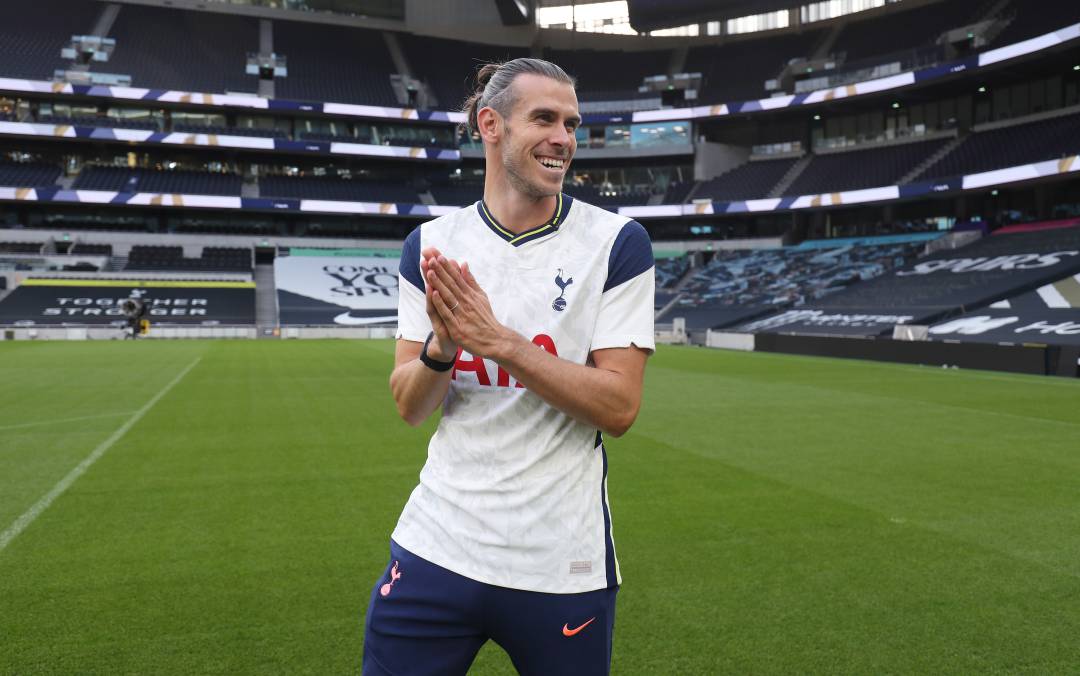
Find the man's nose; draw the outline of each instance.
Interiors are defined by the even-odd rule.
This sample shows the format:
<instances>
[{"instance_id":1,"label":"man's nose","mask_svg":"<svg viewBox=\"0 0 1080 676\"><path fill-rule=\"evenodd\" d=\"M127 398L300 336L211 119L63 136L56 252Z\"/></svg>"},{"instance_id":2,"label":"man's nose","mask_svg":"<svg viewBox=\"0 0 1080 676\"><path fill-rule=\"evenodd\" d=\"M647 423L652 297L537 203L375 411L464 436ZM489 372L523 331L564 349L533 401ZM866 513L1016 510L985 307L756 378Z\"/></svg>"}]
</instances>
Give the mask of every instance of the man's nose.
<instances>
[{"instance_id":1,"label":"man's nose","mask_svg":"<svg viewBox=\"0 0 1080 676\"><path fill-rule=\"evenodd\" d=\"M558 126L557 128L549 139L549 142L553 145L560 147L569 146L572 140L572 133L568 131L565 126Z\"/></svg>"}]
</instances>

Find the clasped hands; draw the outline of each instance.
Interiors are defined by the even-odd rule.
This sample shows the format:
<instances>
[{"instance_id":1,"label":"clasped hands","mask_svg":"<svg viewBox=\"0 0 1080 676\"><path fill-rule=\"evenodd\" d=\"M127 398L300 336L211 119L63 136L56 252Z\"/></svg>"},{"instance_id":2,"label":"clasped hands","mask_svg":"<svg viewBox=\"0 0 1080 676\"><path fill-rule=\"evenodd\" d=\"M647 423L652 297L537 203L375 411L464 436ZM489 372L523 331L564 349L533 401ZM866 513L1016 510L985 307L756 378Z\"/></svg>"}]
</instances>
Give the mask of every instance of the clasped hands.
<instances>
[{"instance_id":1,"label":"clasped hands","mask_svg":"<svg viewBox=\"0 0 1080 676\"><path fill-rule=\"evenodd\" d=\"M495 318L489 299L470 271L467 262L461 264L444 256L434 246L421 251L420 266L425 282L426 308L435 336L429 348L429 356L440 361L453 361L459 347L475 356L494 358L507 342L512 332Z\"/></svg>"}]
</instances>

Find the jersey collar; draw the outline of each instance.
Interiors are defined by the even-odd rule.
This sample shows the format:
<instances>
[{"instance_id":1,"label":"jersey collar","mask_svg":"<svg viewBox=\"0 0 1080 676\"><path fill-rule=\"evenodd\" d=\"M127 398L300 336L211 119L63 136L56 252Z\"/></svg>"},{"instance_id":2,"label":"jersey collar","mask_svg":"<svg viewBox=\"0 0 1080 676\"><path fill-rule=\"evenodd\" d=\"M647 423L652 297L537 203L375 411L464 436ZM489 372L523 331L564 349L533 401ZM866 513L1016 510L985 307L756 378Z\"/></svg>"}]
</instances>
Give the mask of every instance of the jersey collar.
<instances>
[{"instance_id":1,"label":"jersey collar","mask_svg":"<svg viewBox=\"0 0 1080 676\"><path fill-rule=\"evenodd\" d=\"M513 246L518 246L556 232L565 220L573 202L573 198L560 192L556 197L556 205L552 218L543 224L527 231L516 235L504 227L493 217L482 199L476 204L479 214L484 223L499 237Z\"/></svg>"}]
</instances>

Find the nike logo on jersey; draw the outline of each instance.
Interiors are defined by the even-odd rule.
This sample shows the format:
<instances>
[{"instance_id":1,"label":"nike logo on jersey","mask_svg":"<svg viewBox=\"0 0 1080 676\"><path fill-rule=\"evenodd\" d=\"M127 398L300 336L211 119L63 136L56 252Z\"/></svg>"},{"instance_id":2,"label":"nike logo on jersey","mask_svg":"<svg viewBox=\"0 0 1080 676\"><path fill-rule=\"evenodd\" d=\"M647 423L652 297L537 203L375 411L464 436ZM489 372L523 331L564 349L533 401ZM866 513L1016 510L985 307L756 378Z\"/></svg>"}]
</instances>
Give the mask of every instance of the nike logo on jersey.
<instances>
[{"instance_id":1,"label":"nike logo on jersey","mask_svg":"<svg viewBox=\"0 0 1080 676\"><path fill-rule=\"evenodd\" d=\"M570 637L575 635L581 631L590 624L597 618L594 617L577 627L573 629L569 629L568 623L564 625L563 629L562 629L564 636Z\"/></svg>"}]
</instances>

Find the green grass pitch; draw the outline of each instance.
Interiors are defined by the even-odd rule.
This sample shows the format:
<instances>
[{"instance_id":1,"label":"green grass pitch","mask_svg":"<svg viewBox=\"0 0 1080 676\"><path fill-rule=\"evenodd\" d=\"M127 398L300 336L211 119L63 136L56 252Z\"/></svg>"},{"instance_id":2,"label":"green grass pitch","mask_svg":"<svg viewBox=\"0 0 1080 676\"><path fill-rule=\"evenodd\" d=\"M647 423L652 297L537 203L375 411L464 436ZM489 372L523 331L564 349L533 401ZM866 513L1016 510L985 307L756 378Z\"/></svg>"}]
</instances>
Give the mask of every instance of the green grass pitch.
<instances>
[{"instance_id":1,"label":"green grass pitch","mask_svg":"<svg viewBox=\"0 0 1080 676\"><path fill-rule=\"evenodd\" d=\"M614 674L1078 673L1080 663L1080 381L690 348L661 348L649 363L643 412L628 435L609 441L611 507L624 584L619 596L613 663ZM0 343L0 531L5 531L93 452L136 416L131 428L0 552L0 674L358 674L367 597L388 556L388 536L421 468L432 424L413 430L398 420L386 385L394 348L390 341L146 342L134 343ZM513 673L502 651L488 643L473 668L475 674ZM192 363L194 367L148 409L147 404Z\"/></svg>"}]
</instances>

